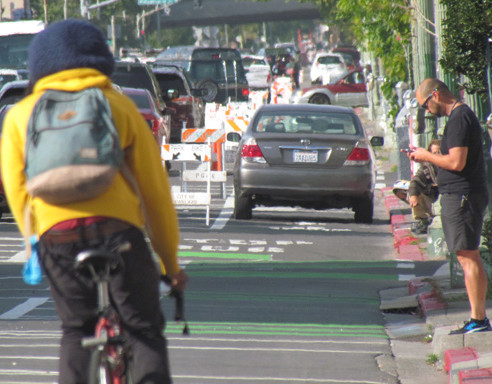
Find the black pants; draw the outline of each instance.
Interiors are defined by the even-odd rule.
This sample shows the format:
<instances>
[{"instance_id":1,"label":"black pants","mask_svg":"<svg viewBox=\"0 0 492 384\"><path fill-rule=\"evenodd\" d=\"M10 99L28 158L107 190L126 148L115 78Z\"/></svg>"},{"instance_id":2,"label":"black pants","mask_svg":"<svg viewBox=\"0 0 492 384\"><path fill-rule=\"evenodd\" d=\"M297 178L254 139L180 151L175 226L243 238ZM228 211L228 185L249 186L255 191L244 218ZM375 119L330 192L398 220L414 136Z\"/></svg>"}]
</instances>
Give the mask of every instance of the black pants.
<instances>
[{"instance_id":1,"label":"black pants","mask_svg":"<svg viewBox=\"0 0 492 384\"><path fill-rule=\"evenodd\" d=\"M86 384L90 351L81 347L81 338L94 335L94 330L97 319L97 288L90 278L75 272L73 267L75 257L81 250L89 248L102 248L118 252L122 244L128 243L127 251L119 252L123 261L122 269L110 278L109 284L111 300L121 316L133 355L133 375L135 383L148 384L171 384L166 341L163 335L164 320L159 301L159 274L149 248L141 231L133 227L127 230L105 237L82 242L55 244L50 244L41 237L40 246L40 261L49 282L51 291L62 325L62 333L59 369L59 384Z\"/></svg>"}]
</instances>

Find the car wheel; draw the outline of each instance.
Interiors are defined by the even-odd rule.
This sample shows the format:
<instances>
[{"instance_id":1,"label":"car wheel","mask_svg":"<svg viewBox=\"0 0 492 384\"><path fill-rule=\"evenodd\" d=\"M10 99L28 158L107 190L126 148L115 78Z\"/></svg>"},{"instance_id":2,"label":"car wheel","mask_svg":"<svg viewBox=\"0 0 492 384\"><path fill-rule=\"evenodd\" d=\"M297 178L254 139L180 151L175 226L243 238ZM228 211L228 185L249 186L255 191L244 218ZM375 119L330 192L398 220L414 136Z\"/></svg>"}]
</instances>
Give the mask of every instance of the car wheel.
<instances>
[{"instance_id":1,"label":"car wheel","mask_svg":"<svg viewBox=\"0 0 492 384\"><path fill-rule=\"evenodd\" d=\"M314 104L331 104L330 99L326 95L317 93L319 94L315 94L309 98L309 103Z\"/></svg>"},{"instance_id":2,"label":"car wheel","mask_svg":"<svg viewBox=\"0 0 492 384\"><path fill-rule=\"evenodd\" d=\"M364 223L369 224L373 222L374 203L372 198L363 198L356 201L353 208L354 212L354 219L356 223Z\"/></svg>"},{"instance_id":3,"label":"car wheel","mask_svg":"<svg viewBox=\"0 0 492 384\"><path fill-rule=\"evenodd\" d=\"M202 96L202 99L206 102L214 102L217 97L219 88L216 82L215 82L211 79L203 79L197 83L197 88L201 88L206 90L206 94Z\"/></svg>"},{"instance_id":4,"label":"car wheel","mask_svg":"<svg viewBox=\"0 0 492 384\"><path fill-rule=\"evenodd\" d=\"M237 192L235 195L234 214L234 218L238 220L250 220L252 217L252 205L251 198L248 196L240 196Z\"/></svg>"}]
</instances>

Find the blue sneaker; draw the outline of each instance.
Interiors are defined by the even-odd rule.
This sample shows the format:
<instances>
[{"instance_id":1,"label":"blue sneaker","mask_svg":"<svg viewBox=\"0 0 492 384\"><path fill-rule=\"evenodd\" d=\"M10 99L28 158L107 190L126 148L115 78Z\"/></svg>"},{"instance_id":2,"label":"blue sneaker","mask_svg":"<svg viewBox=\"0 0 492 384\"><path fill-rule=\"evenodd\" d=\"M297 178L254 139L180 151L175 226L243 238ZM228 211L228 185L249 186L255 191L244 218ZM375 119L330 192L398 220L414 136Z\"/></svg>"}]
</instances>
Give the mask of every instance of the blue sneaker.
<instances>
[{"instance_id":1,"label":"blue sneaker","mask_svg":"<svg viewBox=\"0 0 492 384\"><path fill-rule=\"evenodd\" d=\"M467 334L471 333L478 332L492 331L492 329L488 318L486 318L482 321L471 320L467 322L466 321L463 327L456 330L454 330L449 333L450 335L461 334Z\"/></svg>"}]
</instances>

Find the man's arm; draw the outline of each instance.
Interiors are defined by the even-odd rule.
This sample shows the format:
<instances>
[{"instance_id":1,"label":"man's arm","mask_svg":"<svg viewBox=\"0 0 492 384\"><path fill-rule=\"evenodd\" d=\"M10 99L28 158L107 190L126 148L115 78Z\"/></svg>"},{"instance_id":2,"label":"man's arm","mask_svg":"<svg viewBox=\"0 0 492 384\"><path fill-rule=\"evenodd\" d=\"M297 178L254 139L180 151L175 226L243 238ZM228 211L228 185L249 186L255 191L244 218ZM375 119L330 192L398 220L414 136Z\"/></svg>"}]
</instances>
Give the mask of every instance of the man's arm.
<instances>
[{"instance_id":1,"label":"man's arm","mask_svg":"<svg viewBox=\"0 0 492 384\"><path fill-rule=\"evenodd\" d=\"M423 148L414 148L414 150L408 154L410 160L418 162L422 162L426 161L431 163L440 168L445 169L451 171L462 171L466 164L466 160L468 152L468 147L454 147L449 149L449 154L445 155L441 154L433 154Z\"/></svg>"}]
</instances>

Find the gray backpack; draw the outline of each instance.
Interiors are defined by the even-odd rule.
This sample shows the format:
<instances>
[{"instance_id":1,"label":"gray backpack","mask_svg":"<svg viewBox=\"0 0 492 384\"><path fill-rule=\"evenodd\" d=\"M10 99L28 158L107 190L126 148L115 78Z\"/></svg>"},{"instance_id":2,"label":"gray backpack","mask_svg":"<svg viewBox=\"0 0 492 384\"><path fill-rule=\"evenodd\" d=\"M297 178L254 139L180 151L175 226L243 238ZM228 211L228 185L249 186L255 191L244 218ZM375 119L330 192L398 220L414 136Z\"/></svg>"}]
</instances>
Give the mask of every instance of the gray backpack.
<instances>
[{"instance_id":1,"label":"gray backpack","mask_svg":"<svg viewBox=\"0 0 492 384\"><path fill-rule=\"evenodd\" d=\"M89 88L78 92L69 92L53 90L47 90L36 103L28 124L25 149L25 172L27 176L27 192L34 197L38 197L51 204L64 204L93 198L105 192L111 185L123 162L123 155L117 131L114 124L108 100L99 88Z\"/></svg>"}]
</instances>

